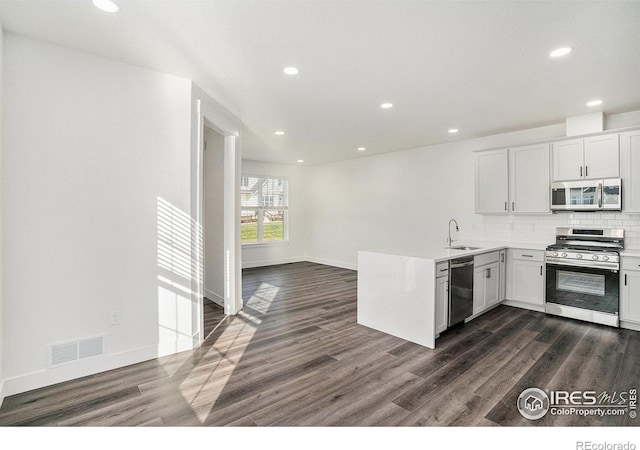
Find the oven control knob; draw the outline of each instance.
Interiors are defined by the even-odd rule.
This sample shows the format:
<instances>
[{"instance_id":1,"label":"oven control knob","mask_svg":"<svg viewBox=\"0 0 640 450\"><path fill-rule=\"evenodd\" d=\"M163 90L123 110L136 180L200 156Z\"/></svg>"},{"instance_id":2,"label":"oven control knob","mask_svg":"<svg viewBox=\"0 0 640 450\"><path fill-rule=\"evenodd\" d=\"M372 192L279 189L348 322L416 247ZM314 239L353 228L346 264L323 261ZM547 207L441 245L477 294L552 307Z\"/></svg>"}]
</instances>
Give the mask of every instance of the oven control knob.
<instances>
[{"instance_id":1,"label":"oven control knob","mask_svg":"<svg viewBox=\"0 0 640 450\"><path fill-rule=\"evenodd\" d=\"M555 257L557 257L558 256L558 252L553 252L552 256Z\"/></svg>"},{"instance_id":2,"label":"oven control knob","mask_svg":"<svg viewBox=\"0 0 640 450\"><path fill-rule=\"evenodd\" d=\"M608 261L609 259L609 257L607 256L603 256L602 259L604 261Z\"/></svg>"},{"instance_id":3,"label":"oven control knob","mask_svg":"<svg viewBox=\"0 0 640 450\"><path fill-rule=\"evenodd\" d=\"M576 253L576 259L582 259L583 255L578 253L577 255Z\"/></svg>"},{"instance_id":4,"label":"oven control knob","mask_svg":"<svg viewBox=\"0 0 640 450\"><path fill-rule=\"evenodd\" d=\"M593 255L592 258L593 260L597 260L599 259L598 255Z\"/></svg>"},{"instance_id":5,"label":"oven control knob","mask_svg":"<svg viewBox=\"0 0 640 450\"><path fill-rule=\"evenodd\" d=\"M566 252L562 252L560 256L563 257L567 257L567 253Z\"/></svg>"}]
</instances>

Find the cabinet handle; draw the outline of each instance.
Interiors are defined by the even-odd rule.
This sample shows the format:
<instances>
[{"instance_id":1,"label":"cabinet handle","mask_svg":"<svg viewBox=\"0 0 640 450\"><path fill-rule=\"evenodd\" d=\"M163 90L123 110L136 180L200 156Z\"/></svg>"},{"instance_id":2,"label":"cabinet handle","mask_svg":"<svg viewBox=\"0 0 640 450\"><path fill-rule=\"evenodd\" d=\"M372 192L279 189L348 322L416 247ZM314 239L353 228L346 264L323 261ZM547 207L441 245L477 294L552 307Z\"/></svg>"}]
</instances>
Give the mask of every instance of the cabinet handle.
<instances>
[{"instance_id":1,"label":"cabinet handle","mask_svg":"<svg viewBox=\"0 0 640 450\"><path fill-rule=\"evenodd\" d=\"M625 274L624 277L624 285L627 286L627 274Z\"/></svg>"},{"instance_id":2,"label":"cabinet handle","mask_svg":"<svg viewBox=\"0 0 640 450\"><path fill-rule=\"evenodd\" d=\"M504 255L505 257L504 253L502 253L500 254L501 262L504 262Z\"/></svg>"},{"instance_id":3,"label":"cabinet handle","mask_svg":"<svg viewBox=\"0 0 640 450\"><path fill-rule=\"evenodd\" d=\"M444 268L446 269L440 269L440 272L444 272L448 270L449 269Z\"/></svg>"},{"instance_id":4,"label":"cabinet handle","mask_svg":"<svg viewBox=\"0 0 640 450\"><path fill-rule=\"evenodd\" d=\"M505 211L507 211L508 207L507 208L507 203L505 200Z\"/></svg>"},{"instance_id":5,"label":"cabinet handle","mask_svg":"<svg viewBox=\"0 0 640 450\"><path fill-rule=\"evenodd\" d=\"M583 169L581 165L580 168L580 177L584 176L583 175L582 172L583 172L582 168Z\"/></svg>"},{"instance_id":6,"label":"cabinet handle","mask_svg":"<svg viewBox=\"0 0 640 450\"><path fill-rule=\"evenodd\" d=\"M588 175L588 166L585 166L585 177L589 176Z\"/></svg>"},{"instance_id":7,"label":"cabinet handle","mask_svg":"<svg viewBox=\"0 0 640 450\"><path fill-rule=\"evenodd\" d=\"M543 266L540 266L540 276L544 275L543 274Z\"/></svg>"},{"instance_id":8,"label":"cabinet handle","mask_svg":"<svg viewBox=\"0 0 640 450\"><path fill-rule=\"evenodd\" d=\"M487 268L486 271L486 278L491 278L491 268Z\"/></svg>"},{"instance_id":9,"label":"cabinet handle","mask_svg":"<svg viewBox=\"0 0 640 450\"><path fill-rule=\"evenodd\" d=\"M520 256L525 257L533 258L533 255L523 254Z\"/></svg>"},{"instance_id":10,"label":"cabinet handle","mask_svg":"<svg viewBox=\"0 0 640 450\"><path fill-rule=\"evenodd\" d=\"M515 202L512 202L512 211L515 211Z\"/></svg>"}]
</instances>

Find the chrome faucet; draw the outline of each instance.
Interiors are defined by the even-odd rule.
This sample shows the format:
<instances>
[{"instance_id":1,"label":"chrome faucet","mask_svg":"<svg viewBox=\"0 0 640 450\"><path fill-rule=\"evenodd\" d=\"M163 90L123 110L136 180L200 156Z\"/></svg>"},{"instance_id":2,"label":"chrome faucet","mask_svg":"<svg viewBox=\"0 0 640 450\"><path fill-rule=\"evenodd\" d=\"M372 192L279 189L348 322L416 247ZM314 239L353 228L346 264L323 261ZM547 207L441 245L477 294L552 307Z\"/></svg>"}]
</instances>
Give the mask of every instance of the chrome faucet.
<instances>
[{"instance_id":1,"label":"chrome faucet","mask_svg":"<svg viewBox=\"0 0 640 450\"><path fill-rule=\"evenodd\" d=\"M450 227L452 222L456 224L455 225L456 231L459 231L459 227L457 222L455 219L451 219L449 222L448 229L448 234L449 232L447 239L448 246L450 247L454 239L451 238L451 229Z\"/></svg>"}]
</instances>

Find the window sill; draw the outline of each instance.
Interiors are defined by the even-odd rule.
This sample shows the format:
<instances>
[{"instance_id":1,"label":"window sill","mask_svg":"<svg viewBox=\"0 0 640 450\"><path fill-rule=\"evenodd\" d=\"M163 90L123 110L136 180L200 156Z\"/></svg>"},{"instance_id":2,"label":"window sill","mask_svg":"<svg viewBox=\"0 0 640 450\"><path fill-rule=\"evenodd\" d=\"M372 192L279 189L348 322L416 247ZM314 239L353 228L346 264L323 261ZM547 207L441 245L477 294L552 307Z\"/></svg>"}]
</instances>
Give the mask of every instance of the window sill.
<instances>
[{"instance_id":1,"label":"window sill","mask_svg":"<svg viewBox=\"0 0 640 450\"><path fill-rule=\"evenodd\" d=\"M284 241L262 242L246 243L242 243L241 246L243 248L254 248L261 247L280 246L289 244L289 240L284 240Z\"/></svg>"}]
</instances>

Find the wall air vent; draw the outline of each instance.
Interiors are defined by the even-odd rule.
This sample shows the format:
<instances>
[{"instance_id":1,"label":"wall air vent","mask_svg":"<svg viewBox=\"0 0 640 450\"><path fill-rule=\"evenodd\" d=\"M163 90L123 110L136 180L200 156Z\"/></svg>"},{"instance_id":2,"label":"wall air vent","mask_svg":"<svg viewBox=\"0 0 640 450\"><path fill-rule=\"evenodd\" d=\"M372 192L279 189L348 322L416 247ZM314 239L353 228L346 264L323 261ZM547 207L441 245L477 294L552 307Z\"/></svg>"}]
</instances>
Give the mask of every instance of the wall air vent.
<instances>
[{"instance_id":1,"label":"wall air vent","mask_svg":"<svg viewBox=\"0 0 640 450\"><path fill-rule=\"evenodd\" d=\"M48 366L53 367L58 365L70 363L79 360L104 354L104 336L99 336L76 341L58 344L52 344L48 346Z\"/></svg>"},{"instance_id":2,"label":"wall air vent","mask_svg":"<svg viewBox=\"0 0 640 450\"><path fill-rule=\"evenodd\" d=\"M97 337L79 341L79 359L86 358L103 354L103 337Z\"/></svg>"},{"instance_id":3,"label":"wall air vent","mask_svg":"<svg viewBox=\"0 0 640 450\"><path fill-rule=\"evenodd\" d=\"M51 353L50 357L51 365L55 365L67 363L78 359L78 355L77 342L76 342L62 344L52 345L50 352Z\"/></svg>"}]
</instances>

